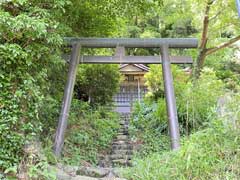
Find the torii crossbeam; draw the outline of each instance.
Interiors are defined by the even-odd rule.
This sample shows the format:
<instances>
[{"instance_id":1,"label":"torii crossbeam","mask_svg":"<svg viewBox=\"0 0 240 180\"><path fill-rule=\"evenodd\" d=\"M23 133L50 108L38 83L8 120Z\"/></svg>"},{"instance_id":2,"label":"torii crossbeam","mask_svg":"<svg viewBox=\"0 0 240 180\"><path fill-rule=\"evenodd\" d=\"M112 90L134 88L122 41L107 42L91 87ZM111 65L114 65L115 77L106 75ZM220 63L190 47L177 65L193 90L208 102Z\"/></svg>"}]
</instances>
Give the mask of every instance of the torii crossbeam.
<instances>
[{"instance_id":1,"label":"torii crossbeam","mask_svg":"<svg viewBox=\"0 0 240 180\"><path fill-rule=\"evenodd\" d=\"M70 58L66 56L66 58L69 62L69 68L66 86L65 85L64 95L61 112L59 119L55 140L54 147L54 152L56 156L60 156L64 141L64 134L67 127L67 122L69 114L74 86L76 77L77 67L79 63L104 64L117 64L121 63L132 64L162 64L163 77L166 101L169 126L171 141L171 146L173 150L180 148L180 137L178 120L177 113L175 93L174 92L173 79L171 71L171 64L192 64L192 57L170 56L169 53L169 48L197 48L198 44L198 40L194 38L156 38L150 39L128 38L65 38L65 40L68 44L72 46L72 50ZM116 48L116 52L115 56L81 56L80 53L81 48ZM125 56L125 48L159 48L160 56Z\"/></svg>"}]
</instances>

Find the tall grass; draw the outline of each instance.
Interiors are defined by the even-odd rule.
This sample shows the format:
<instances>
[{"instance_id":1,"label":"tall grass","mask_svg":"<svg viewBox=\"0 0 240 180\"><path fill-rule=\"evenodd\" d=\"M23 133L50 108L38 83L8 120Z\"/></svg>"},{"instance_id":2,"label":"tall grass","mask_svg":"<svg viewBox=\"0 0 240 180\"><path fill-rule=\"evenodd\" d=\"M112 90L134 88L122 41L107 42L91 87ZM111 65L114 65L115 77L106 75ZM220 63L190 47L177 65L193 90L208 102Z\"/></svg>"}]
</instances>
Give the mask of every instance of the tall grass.
<instances>
[{"instance_id":1,"label":"tall grass","mask_svg":"<svg viewBox=\"0 0 240 180\"><path fill-rule=\"evenodd\" d=\"M178 91L176 95L177 100L178 118L180 127L180 131L182 136L187 136L192 133L202 129L206 128L212 120L216 118L217 106L217 102L220 96L222 96L225 92L224 85L222 81L217 79L214 71L210 69L205 68L202 73L198 81L194 84L190 81L186 82L181 79L182 75L182 71L179 72L180 76L179 81L175 82L175 86ZM137 139L140 139L144 144L138 154L141 156L145 156L153 152L161 152L165 150L169 150L169 141L168 122L167 118L165 98L160 96L157 100L153 100L150 98L146 98L145 102L135 105L130 127L132 136ZM177 72L175 76L178 77L178 73ZM148 79L149 82L152 79ZM179 91L180 87L181 91Z\"/></svg>"},{"instance_id":2,"label":"tall grass","mask_svg":"<svg viewBox=\"0 0 240 180\"><path fill-rule=\"evenodd\" d=\"M240 96L238 95L229 99L224 106L225 111L219 119L213 120L209 123L209 127L194 133L188 137L185 137L182 141L182 148L178 151L174 151L161 153L154 153L143 159L135 160L134 167L129 169L124 172L124 176L130 180L207 180L236 180L240 179L240 132L239 128L240 116L239 110L240 104Z\"/></svg>"}]
</instances>

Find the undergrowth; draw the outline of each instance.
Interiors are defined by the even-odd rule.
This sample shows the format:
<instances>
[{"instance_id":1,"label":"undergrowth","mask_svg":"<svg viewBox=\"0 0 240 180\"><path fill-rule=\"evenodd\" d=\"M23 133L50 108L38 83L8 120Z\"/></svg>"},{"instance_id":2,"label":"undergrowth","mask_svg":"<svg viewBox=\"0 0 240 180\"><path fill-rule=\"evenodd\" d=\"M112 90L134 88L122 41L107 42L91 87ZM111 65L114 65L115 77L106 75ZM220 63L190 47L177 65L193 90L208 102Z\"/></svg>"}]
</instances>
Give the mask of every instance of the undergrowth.
<instances>
[{"instance_id":1,"label":"undergrowth","mask_svg":"<svg viewBox=\"0 0 240 180\"><path fill-rule=\"evenodd\" d=\"M125 177L131 180L187 180L191 179L204 180L208 179L215 180L224 180L222 179L237 180L240 176L240 132L239 130L240 114L238 109L240 100L240 96L238 95L232 98L229 98L227 104L222 107L225 111L220 118L213 120L208 124L208 128L206 128L194 133L188 137L183 138L182 142L182 146L179 151L175 151L159 153L154 153L143 159L134 159L134 167L129 169L124 172Z\"/></svg>"},{"instance_id":2,"label":"undergrowth","mask_svg":"<svg viewBox=\"0 0 240 180\"><path fill-rule=\"evenodd\" d=\"M118 115L106 107L99 107L95 109L91 108L88 103L85 103L78 100L74 100L72 108L72 112L69 121L68 129L66 133L66 136L64 148L64 153L63 161L67 164L76 165L80 165L87 162L87 163L96 164L98 160L98 154L107 149L115 135L116 135L119 124L118 121Z\"/></svg>"},{"instance_id":3,"label":"undergrowth","mask_svg":"<svg viewBox=\"0 0 240 180\"><path fill-rule=\"evenodd\" d=\"M187 136L192 133L205 128L208 127L209 122L216 118L217 106L217 102L220 96L224 94L224 85L222 81L217 79L214 71L210 69L205 68L202 73L198 81L194 84L190 81L182 80L177 77L182 75L182 71L175 73L175 78L180 80L175 81L175 87L178 91L176 93L176 98L180 131L182 136ZM131 124L130 128L132 137L135 139L141 140L143 144L141 149L138 153L138 155L143 157L154 152L162 152L169 149L170 145L169 146L168 118L167 120L166 105L165 98L160 96L156 100L156 94L153 100L151 96L146 98L144 102L135 104L134 111L132 115ZM156 71L150 72L147 77L149 82L153 81L152 76L155 76ZM180 87L181 91L176 87ZM175 70L180 70L175 67Z\"/></svg>"}]
</instances>

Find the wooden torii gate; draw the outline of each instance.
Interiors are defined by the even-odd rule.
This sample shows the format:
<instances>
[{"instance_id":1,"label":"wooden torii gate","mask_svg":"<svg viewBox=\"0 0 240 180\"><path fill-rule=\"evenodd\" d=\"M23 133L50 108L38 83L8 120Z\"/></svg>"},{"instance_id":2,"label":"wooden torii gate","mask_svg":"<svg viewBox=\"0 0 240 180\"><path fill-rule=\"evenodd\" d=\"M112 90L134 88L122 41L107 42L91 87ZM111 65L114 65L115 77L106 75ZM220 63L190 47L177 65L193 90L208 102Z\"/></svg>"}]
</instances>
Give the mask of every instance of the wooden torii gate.
<instances>
[{"instance_id":1,"label":"wooden torii gate","mask_svg":"<svg viewBox=\"0 0 240 180\"><path fill-rule=\"evenodd\" d=\"M64 142L64 134L67 127L67 122L69 114L73 92L77 69L78 63L101 64L148 64L162 64L163 77L167 109L168 121L170 133L171 143L171 147L174 151L180 147L180 137L178 120L177 113L175 93L174 92L173 79L171 71L171 64L186 64L192 63L192 57L170 56L169 53L169 48L197 48L198 44L198 40L194 38L158 38L150 39L128 38L67 38L65 39L72 48L69 64L69 68L67 80L65 87L63 101L54 143L54 152L56 156L60 156L61 152ZM81 48L116 48L116 52L115 56L81 56L80 54ZM125 48L158 48L161 55L157 56L125 56Z\"/></svg>"}]
</instances>

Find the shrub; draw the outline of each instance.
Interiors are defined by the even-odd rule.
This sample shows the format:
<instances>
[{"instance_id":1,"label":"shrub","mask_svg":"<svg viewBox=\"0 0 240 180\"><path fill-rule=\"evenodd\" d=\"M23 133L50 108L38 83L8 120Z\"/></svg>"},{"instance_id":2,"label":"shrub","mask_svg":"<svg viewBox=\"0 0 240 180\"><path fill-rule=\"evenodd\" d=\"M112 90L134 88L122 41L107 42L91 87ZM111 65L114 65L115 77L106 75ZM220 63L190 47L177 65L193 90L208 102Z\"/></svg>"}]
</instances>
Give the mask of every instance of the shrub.
<instances>
[{"instance_id":1,"label":"shrub","mask_svg":"<svg viewBox=\"0 0 240 180\"><path fill-rule=\"evenodd\" d=\"M175 82L178 116L180 128L181 135L187 135L196 130L201 129L208 125L211 120L215 118L217 109L216 108L218 99L224 92L224 85L222 81L217 79L215 73L210 69L204 69L202 74L198 81L193 84L190 82L183 81L179 80ZM140 104L136 104L134 110L131 122L132 130L132 135L137 137L138 139L142 139L145 144L139 154L145 155L153 152L157 152L168 149L169 145L168 132L168 122L166 109L165 98L160 97L156 100L154 100L147 98L144 103ZM179 91L178 87L180 87L181 91ZM177 76L177 73L174 75Z\"/></svg>"},{"instance_id":2,"label":"shrub","mask_svg":"<svg viewBox=\"0 0 240 180\"><path fill-rule=\"evenodd\" d=\"M112 98L118 90L120 82L120 77L119 66L117 65L82 65L80 66L79 67L78 72L75 89L78 98L83 100L88 101L93 105L95 104L105 105L112 102Z\"/></svg>"},{"instance_id":3,"label":"shrub","mask_svg":"<svg viewBox=\"0 0 240 180\"><path fill-rule=\"evenodd\" d=\"M146 80L146 84L148 88L149 92L148 97L154 100L156 100L159 98L163 98L164 96L164 85L162 72L162 68L158 65L152 65L150 66L150 70L145 76ZM187 74L183 72L184 71L177 66L173 65L172 64L171 68L173 76L175 89L175 93L177 96L181 94L187 86L186 85L188 82L190 78Z\"/></svg>"},{"instance_id":4,"label":"shrub","mask_svg":"<svg viewBox=\"0 0 240 180\"><path fill-rule=\"evenodd\" d=\"M113 137L116 135L119 124L118 121L118 115L106 107L99 107L93 110L88 103L82 102L76 99L73 103L72 112L70 116L68 129L66 135L64 149L64 161L69 164L78 165L85 161L89 162L96 165L97 161L98 153L104 150L109 146L112 141Z\"/></svg>"},{"instance_id":5,"label":"shrub","mask_svg":"<svg viewBox=\"0 0 240 180\"><path fill-rule=\"evenodd\" d=\"M201 180L210 179L214 180L227 179L238 179L240 174L239 168L240 160L240 154L239 150L240 146L240 141L239 137L240 133L239 128L239 112L229 110L228 116L234 116L238 117L238 126L234 123L225 122L225 119L213 120L209 123L209 127L193 134L189 137L185 137L182 142L182 146L179 151L175 151L160 153L155 153L141 160L139 159L134 162L134 167L129 169L124 172L126 178L130 179L157 180L163 180L167 179L169 180L182 179L180 180L197 179ZM239 107L240 103L235 101L234 107Z\"/></svg>"},{"instance_id":6,"label":"shrub","mask_svg":"<svg viewBox=\"0 0 240 180\"><path fill-rule=\"evenodd\" d=\"M211 69L205 68L202 73L198 81L192 84L192 82L188 82L187 87L181 94L182 95L177 96L177 105L179 122L182 129L185 134L189 134L193 130L195 131L203 127L208 124L211 120L215 118L217 110L217 103L219 98L225 93L224 84L221 80L218 80L215 72Z\"/></svg>"},{"instance_id":7,"label":"shrub","mask_svg":"<svg viewBox=\"0 0 240 180\"><path fill-rule=\"evenodd\" d=\"M230 58L222 62L219 66L220 66L217 72L217 76L225 82L225 86L231 90L238 91L240 87L240 64L237 58L235 57L228 57ZM232 52L231 55L234 56L234 52ZM229 60L230 59L232 60Z\"/></svg>"},{"instance_id":8,"label":"shrub","mask_svg":"<svg viewBox=\"0 0 240 180\"><path fill-rule=\"evenodd\" d=\"M158 102L150 102L140 103L142 104L137 103L135 104L134 109L130 123L130 133L133 139L137 138L141 140L142 141L144 145L143 145L139 154L141 156L145 156L150 153L155 152L163 151L169 149L169 140L167 134L167 123L166 108L164 99L159 99Z\"/></svg>"}]
</instances>

